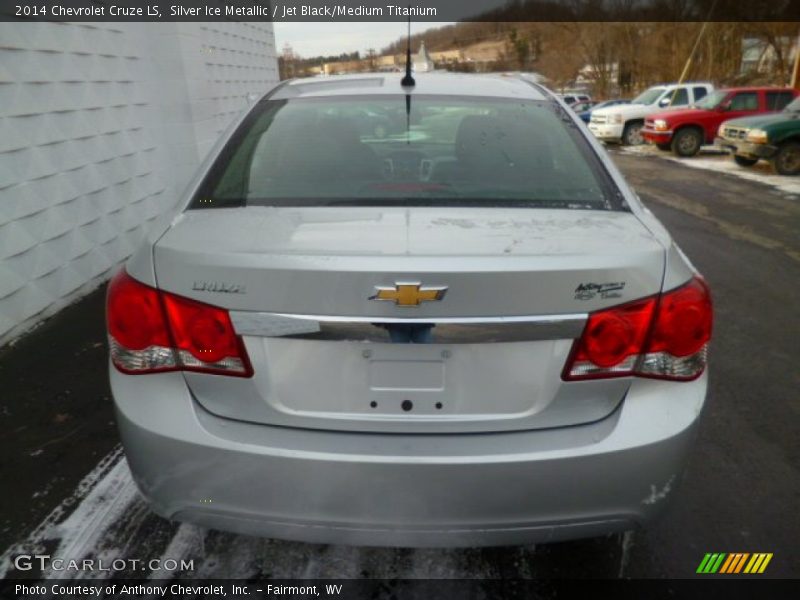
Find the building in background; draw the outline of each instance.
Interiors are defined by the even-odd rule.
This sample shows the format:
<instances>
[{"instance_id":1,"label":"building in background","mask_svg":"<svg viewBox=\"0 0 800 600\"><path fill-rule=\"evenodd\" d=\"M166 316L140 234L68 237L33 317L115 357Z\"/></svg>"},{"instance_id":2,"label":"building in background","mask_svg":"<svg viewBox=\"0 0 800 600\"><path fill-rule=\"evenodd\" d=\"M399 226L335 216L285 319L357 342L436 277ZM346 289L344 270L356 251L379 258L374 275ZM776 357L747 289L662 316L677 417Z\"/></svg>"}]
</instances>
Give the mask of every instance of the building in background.
<instances>
[{"instance_id":1,"label":"building in background","mask_svg":"<svg viewBox=\"0 0 800 600\"><path fill-rule=\"evenodd\" d=\"M429 72L434 70L434 62L427 50L424 41L420 44L418 52L412 56L412 60L413 70L418 73Z\"/></svg>"},{"instance_id":2,"label":"building in background","mask_svg":"<svg viewBox=\"0 0 800 600\"><path fill-rule=\"evenodd\" d=\"M788 71L790 65L794 64L797 53L800 49L800 38L785 36L776 36L770 44L767 40L755 37L746 37L742 39L742 44L740 74L745 75L761 74L774 75L776 71Z\"/></svg>"},{"instance_id":3,"label":"building in background","mask_svg":"<svg viewBox=\"0 0 800 600\"><path fill-rule=\"evenodd\" d=\"M271 23L89 23L0 23L0 266L0 346L99 285L132 252L153 220L173 206L192 173L230 122L246 106L249 95L263 93L278 81L277 59Z\"/></svg>"}]
</instances>

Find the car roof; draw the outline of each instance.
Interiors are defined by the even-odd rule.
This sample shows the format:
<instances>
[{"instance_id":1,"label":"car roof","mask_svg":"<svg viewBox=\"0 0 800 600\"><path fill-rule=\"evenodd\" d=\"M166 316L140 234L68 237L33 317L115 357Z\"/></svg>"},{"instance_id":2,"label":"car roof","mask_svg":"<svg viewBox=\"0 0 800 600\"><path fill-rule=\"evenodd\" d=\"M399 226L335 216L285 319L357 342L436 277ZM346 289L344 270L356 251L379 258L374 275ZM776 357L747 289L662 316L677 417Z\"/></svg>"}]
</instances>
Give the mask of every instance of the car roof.
<instances>
[{"instance_id":1,"label":"car roof","mask_svg":"<svg viewBox=\"0 0 800 600\"><path fill-rule=\"evenodd\" d=\"M669 88L683 86L698 86L713 87L713 84L709 82L695 81L690 81L686 82L680 83L675 82L667 83L654 84L649 87L651 88Z\"/></svg>"},{"instance_id":2,"label":"car roof","mask_svg":"<svg viewBox=\"0 0 800 600\"><path fill-rule=\"evenodd\" d=\"M497 73L489 74L460 74L443 72L445 73L420 73L414 75L416 85L409 89L401 87L402 73L368 73L353 75L339 75L291 80L276 90L270 98L277 100L295 98L348 96L359 96L417 94L451 96L495 97L502 98L522 98L532 100L546 100L551 97L542 87L518 75Z\"/></svg>"},{"instance_id":3,"label":"car roof","mask_svg":"<svg viewBox=\"0 0 800 600\"><path fill-rule=\"evenodd\" d=\"M717 91L726 92L756 91L781 91L796 92L793 88L788 87L774 86L738 86L736 87L726 87L718 89Z\"/></svg>"}]
</instances>

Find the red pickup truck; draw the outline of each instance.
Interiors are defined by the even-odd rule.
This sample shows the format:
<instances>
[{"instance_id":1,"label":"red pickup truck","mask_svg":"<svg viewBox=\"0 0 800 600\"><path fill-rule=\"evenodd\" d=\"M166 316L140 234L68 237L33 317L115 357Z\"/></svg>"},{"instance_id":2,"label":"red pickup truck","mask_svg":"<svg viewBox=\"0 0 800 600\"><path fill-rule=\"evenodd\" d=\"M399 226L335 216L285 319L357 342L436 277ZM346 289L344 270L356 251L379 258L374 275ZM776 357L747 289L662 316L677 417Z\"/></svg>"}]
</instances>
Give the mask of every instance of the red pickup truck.
<instances>
[{"instance_id":1,"label":"red pickup truck","mask_svg":"<svg viewBox=\"0 0 800 600\"><path fill-rule=\"evenodd\" d=\"M703 145L713 143L719 127L724 121L756 114L780 111L798 95L800 91L787 88L750 87L721 89L713 92L688 109L653 113L646 118L642 134L646 141L656 144L659 149L667 151L671 150L678 156L695 156Z\"/></svg>"}]
</instances>

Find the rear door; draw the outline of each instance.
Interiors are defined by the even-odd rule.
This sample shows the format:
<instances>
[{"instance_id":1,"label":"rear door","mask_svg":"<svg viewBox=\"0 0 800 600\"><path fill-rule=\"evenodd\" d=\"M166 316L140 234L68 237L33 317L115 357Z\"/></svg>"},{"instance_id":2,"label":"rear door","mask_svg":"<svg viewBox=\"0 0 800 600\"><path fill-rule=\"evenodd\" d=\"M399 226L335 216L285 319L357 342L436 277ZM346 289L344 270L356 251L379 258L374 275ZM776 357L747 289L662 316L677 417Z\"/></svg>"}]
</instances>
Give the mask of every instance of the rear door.
<instances>
[{"instance_id":1,"label":"rear door","mask_svg":"<svg viewBox=\"0 0 800 600\"><path fill-rule=\"evenodd\" d=\"M727 99L728 109L725 114L726 120L749 116L763 111L764 101L763 92L752 90L750 91L742 91L734 93L731 97Z\"/></svg>"}]
</instances>

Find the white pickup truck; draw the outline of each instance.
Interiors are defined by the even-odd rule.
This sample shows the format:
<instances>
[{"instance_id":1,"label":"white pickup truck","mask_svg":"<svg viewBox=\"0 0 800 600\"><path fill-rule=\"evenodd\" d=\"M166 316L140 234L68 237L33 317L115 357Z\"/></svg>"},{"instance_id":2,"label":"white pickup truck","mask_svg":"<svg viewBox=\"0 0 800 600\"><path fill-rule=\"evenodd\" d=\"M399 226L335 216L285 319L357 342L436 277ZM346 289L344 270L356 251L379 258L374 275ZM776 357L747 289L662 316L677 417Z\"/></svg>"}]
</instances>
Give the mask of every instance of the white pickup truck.
<instances>
[{"instance_id":1,"label":"white pickup truck","mask_svg":"<svg viewBox=\"0 0 800 600\"><path fill-rule=\"evenodd\" d=\"M641 133L645 117L652 112L686 107L697 102L715 89L711 83L694 82L679 85L673 84L654 86L646 90L628 104L617 105L593 111L588 129L601 141L621 142L627 145L641 144L644 140Z\"/></svg>"}]
</instances>

